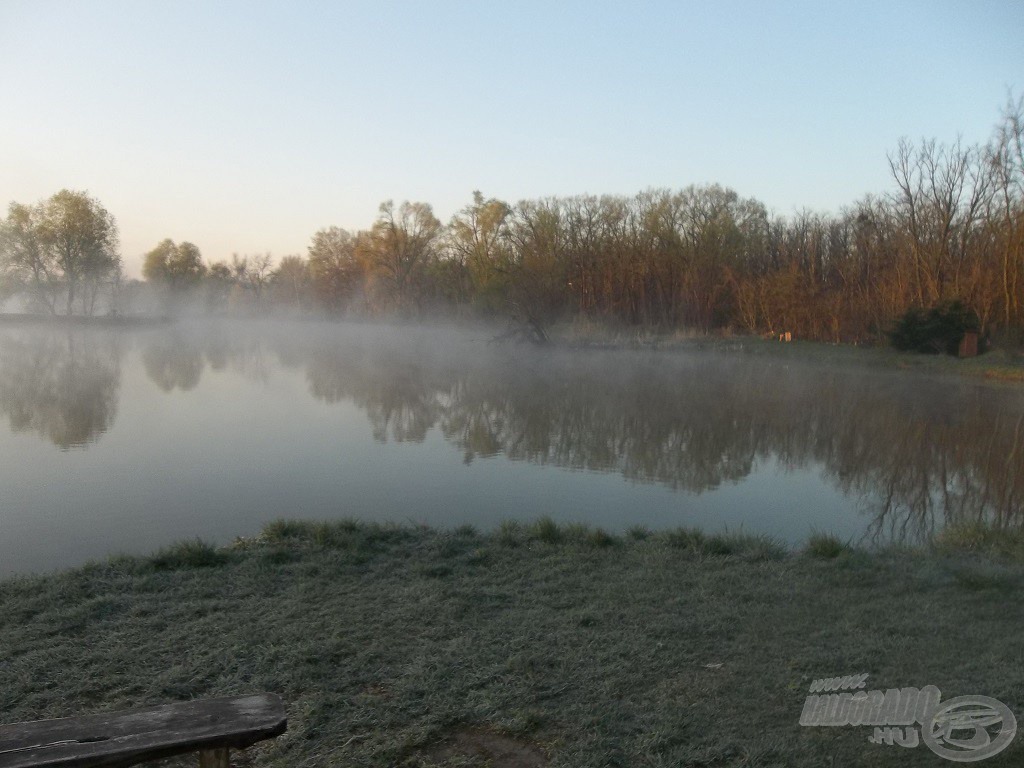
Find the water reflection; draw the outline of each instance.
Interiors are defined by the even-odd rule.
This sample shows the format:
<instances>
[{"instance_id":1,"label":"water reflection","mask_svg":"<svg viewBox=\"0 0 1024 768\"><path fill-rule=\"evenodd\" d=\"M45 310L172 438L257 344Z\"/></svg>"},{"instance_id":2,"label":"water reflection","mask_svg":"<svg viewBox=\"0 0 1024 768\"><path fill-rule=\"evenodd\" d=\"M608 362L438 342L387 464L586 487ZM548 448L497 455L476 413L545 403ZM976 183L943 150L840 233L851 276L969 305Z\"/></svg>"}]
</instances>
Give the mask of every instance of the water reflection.
<instances>
[{"instance_id":1,"label":"water reflection","mask_svg":"<svg viewBox=\"0 0 1024 768\"><path fill-rule=\"evenodd\" d=\"M123 340L115 334L90 332L77 329L53 329L45 332L0 333L0 409L14 432L34 432L62 449L87 445L110 428L116 416L121 373L120 364L123 353Z\"/></svg>"},{"instance_id":2,"label":"water reflection","mask_svg":"<svg viewBox=\"0 0 1024 768\"><path fill-rule=\"evenodd\" d=\"M387 349L329 344L289 349L291 363L302 360L312 395L327 402L349 399L367 412L377 439L421 441L436 426L468 462L502 453L506 458L575 469L620 473L631 481L660 484L697 494L743 479L768 461L794 470L817 465L846 495L857 497L870 517L869 536L879 540L919 541L949 522L982 522L999 527L1020 526L1024 496L1024 399L1020 392L957 379L923 377L905 373L844 368L839 370L733 357L644 355L632 353L565 355L471 347L437 351L411 344Z\"/></svg>"},{"instance_id":3,"label":"water reflection","mask_svg":"<svg viewBox=\"0 0 1024 768\"><path fill-rule=\"evenodd\" d=\"M171 333L150 341L143 349L142 360L149 379L165 392L171 392L175 390L188 391L192 390L199 384L205 365L203 351L191 336L177 333Z\"/></svg>"},{"instance_id":4,"label":"water reflection","mask_svg":"<svg viewBox=\"0 0 1024 768\"><path fill-rule=\"evenodd\" d=\"M766 467L820 472L868 515L868 536L881 540L921 541L949 522L981 521L1002 528L1024 523L1024 392L971 381L856 368L828 368L733 356L587 352L569 354L490 346L477 339L445 339L419 332L389 333L313 326L288 329L176 329L138 336L139 354L147 378L163 392L195 390L204 377L232 371L265 391L277 368L302 371L312 398L325 403L353 403L367 414L375 440L422 443L434 429L470 463L490 457L621 475L629 480L699 495L741 480ZM114 332L0 333L0 407L15 431L33 431L63 448L86 444L111 427L116 411L125 338Z\"/></svg>"},{"instance_id":5,"label":"water reflection","mask_svg":"<svg viewBox=\"0 0 1024 768\"><path fill-rule=\"evenodd\" d=\"M213 328L203 336L202 350L206 361L215 372L229 370L239 374L249 381L255 383L264 383L269 380L274 362L272 354L268 350L266 341L260 335L248 334L239 335L231 333L222 328Z\"/></svg>"},{"instance_id":6,"label":"water reflection","mask_svg":"<svg viewBox=\"0 0 1024 768\"><path fill-rule=\"evenodd\" d=\"M207 364L214 371L233 370L252 382L265 382L269 378L270 364L263 340L257 336L232 334L217 326L212 326L201 335L187 329L173 328L157 336L144 339L141 356L148 378L162 390L168 392L178 390L187 392L197 388Z\"/></svg>"},{"instance_id":7,"label":"water reflection","mask_svg":"<svg viewBox=\"0 0 1024 768\"><path fill-rule=\"evenodd\" d=\"M455 371L438 372L413 349L405 347L383 346L376 349L360 345L327 344L297 345L281 356L282 360L304 367L312 396L329 403L350 400L366 412L372 425L374 438L380 441L421 442L436 424L443 411L441 401Z\"/></svg>"}]
</instances>

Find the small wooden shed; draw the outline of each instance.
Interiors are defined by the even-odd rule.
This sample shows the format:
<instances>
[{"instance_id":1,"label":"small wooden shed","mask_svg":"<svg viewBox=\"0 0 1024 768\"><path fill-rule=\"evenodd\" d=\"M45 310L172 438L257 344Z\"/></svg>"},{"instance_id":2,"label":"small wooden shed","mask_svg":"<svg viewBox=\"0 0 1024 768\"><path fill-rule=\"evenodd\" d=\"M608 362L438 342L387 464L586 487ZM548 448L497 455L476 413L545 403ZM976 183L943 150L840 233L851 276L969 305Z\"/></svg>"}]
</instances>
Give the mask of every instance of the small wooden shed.
<instances>
[{"instance_id":1,"label":"small wooden shed","mask_svg":"<svg viewBox=\"0 0 1024 768\"><path fill-rule=\"evenodd\" d=\"M966 358L978 356L979 338L979 334L975 331L966 331L958 346L958 358Z\"/></svg>"}]
</instances>

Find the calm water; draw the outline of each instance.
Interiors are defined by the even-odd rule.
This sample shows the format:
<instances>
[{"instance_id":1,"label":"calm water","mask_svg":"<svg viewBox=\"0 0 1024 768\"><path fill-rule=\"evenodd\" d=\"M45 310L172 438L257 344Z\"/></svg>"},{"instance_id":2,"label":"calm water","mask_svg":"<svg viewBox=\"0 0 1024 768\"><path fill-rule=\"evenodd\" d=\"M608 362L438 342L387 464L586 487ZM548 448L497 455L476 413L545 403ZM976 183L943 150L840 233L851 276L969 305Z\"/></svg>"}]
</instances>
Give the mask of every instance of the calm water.
<instances>
[{"instance_id":1,"label":"calm water","mask_svg":"<svg viewBox=\"0 0 1024 768\"><path fill-rule=\"evenodd\" d=\"M798 543L814 528L854 539L923 540L949 520L984 519L1003 525L1019 525L1024 494L1024 391L977 382L886 371L793 364L735 353L550 352L488 345L485 333L318 325L251 326L226 324L133 330L0 327L0 573L43 571L119 551L146 552L181 538L199 536L219 543L254 533L275 517L343 518L489 527L506 518L533 519L543 515L621 530L632 525L743 529Z\"/></svg>"}]
</instances>

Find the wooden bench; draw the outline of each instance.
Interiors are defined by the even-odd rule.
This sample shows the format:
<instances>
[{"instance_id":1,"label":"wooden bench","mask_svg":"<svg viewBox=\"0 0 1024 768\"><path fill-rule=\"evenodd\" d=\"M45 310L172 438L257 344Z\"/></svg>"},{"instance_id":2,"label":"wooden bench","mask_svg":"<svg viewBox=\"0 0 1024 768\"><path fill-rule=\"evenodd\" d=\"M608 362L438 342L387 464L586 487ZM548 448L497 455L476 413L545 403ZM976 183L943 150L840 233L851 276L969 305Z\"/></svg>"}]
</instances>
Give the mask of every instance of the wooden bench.
<instances>
[{"instance_id":1,"label":"wooden bench","mask_svg":"<svg viewBox=\"0 0 1024 768\"><path fill-rule=\"evenodd\" d=\"M0 768L40 768L47 766L66 768L114 768L198 751L200 768L229 768L229 749L243 749L257 742L283 734L288 726L283 701L275 694L264 693L250 696L217 698L77 717L20 723L0 726Z\"/></svg>"}]
</instances>

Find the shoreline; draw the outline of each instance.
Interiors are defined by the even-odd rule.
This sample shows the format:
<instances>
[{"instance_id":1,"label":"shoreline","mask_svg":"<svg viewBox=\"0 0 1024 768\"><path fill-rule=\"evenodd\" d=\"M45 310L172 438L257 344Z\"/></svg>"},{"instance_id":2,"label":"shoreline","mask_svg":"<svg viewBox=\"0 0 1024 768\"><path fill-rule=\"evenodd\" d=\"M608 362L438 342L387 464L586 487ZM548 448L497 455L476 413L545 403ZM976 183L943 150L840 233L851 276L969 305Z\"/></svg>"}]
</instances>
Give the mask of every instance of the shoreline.
<instances>
[{"instance_id":1,"label":"shoreline","mask_svg":"<svg viewBox=\"0 0 1024 768\"><path fill-rule=\"evenodd\" d=\"M784 343L756 335L657 330L652 328L610 328L593 324L561 323L551 327L549 344L532 347L539 351L610 352L706 353L747 356L823 365L861 365L886 369L956 375L1009 383L1024 382L1024 348L996 344L988 351L975 357L962 359L941 354L931 355L898 351L883 345L836 343L798 339ZM447 328L464 332L476 328L490 335L488 343L492 345L504 326L494 322L470 323L456 319L420 322L390 322L386 319L362 318L337 319L310 317L243 317L213 316L192 318L142 315L106 316L50 315L26 313L0 313L0 326L58 326L116 328L143 328L168 327L180 322L210 323L217 326L238 322L254 327L282 328L293 323L392 327L399 329L408 326L444 333ZM519 347L521 341L500 342Z\"/></svg>"},{"instance_id":2,"label":"shoreline","mask_svg":"<svg viewBox=\"0 0 1024 768\"><path fill-rule=\"evenodd\" d=\"M809 686L823 677L868 672L870 688L937 685L944 698L974 694L994 697L1019 713L1024 705L1024 665L1020 664L1019 619L1024 606L1024 536L962 531L928 550L856 551L822 534L800 552L783 552L767 538L739 534L703 535L684 529L655 534L638 529L621 536L541 519L530 525L507 524L493 533L391 525L281 521L268 525L260 536L222 548L186 541L145 558L117 557L56 574L0 581L0 706L7 722L262 690L280 693L289 708L290 733L250 752L246 765L458 766L489 759L494 767L661 765L821 766L930 765L938 758L926 749L908 750L868 744L869 728L809 728L798 724ZM1020 738L986 765L1015 766L1024 756Z\"/></svg>"},{"instance_id":3,"label":"shoreline","mask_svg":"<svg viewBox=\"0 0 1024 768\"><path fill-rule=\"evenodd\" d=\"M159 316L125 315L97 315L93 316L75 315L55 315L28 313L0 313L0 325L40 325L63 326L118 327L145 327L169 325L175 320L171 317Z\"/></svg>"},{"instance_id":4,"label":"shoreline","mask_svg":"<svg viewBox=\"0 0 1024 768\"><path fill-rule=\"evenodd\" d=\"M826 532L811 531L805 541L795 546L769 535L738 530L713 532L686 526L661 529L633 526L620 533L578 522L560 523L546 515L532 521L504 520L491 530L481 530L470 524L451 527L439 527L421 523L363 521L352 518L322 521L283 517L267 524L254 536L239 536L225 545L216 545L197 536L175 541L146 554L132 554L113 550L110 554L65 567L48 570L0 575L0 584L60 578L82 572L102 571L132 573L227 564L270 546L289 545L331 548L350 544L354 534L408 541L421 537L471 536L483 542L509 547L548 545L554 547L601 550L641 543L671 548L695 557L727 557L750 561L780 562L802 557L819 559L907 557L924 558L969 558L981 563L1024 568L1024 530L998 530L979 524L947 527L927 543L858 544Z\"/></svg>"},{"instance_id":5,"label":"shoreline","mask_svg":"<svg viewBox=\"0 0 1024 768\"><path fill-rule=\"evenodd\" d=\"M725 354L739 354L822 364L865 365L901 370L954 374L1011 382L1024 381L1024 348L998 345L980 355L963 359L943 354L926 354L898 351L889 346L840 342L836 343L799 339L783 342L757 335L727 334L696 334L680 332L652 332L648 329L629 334L598 328L577 329L567 325L552 334L554 347L594 351L645 350L664 352L709 352Z\"/></svg>"}]
</instances>

